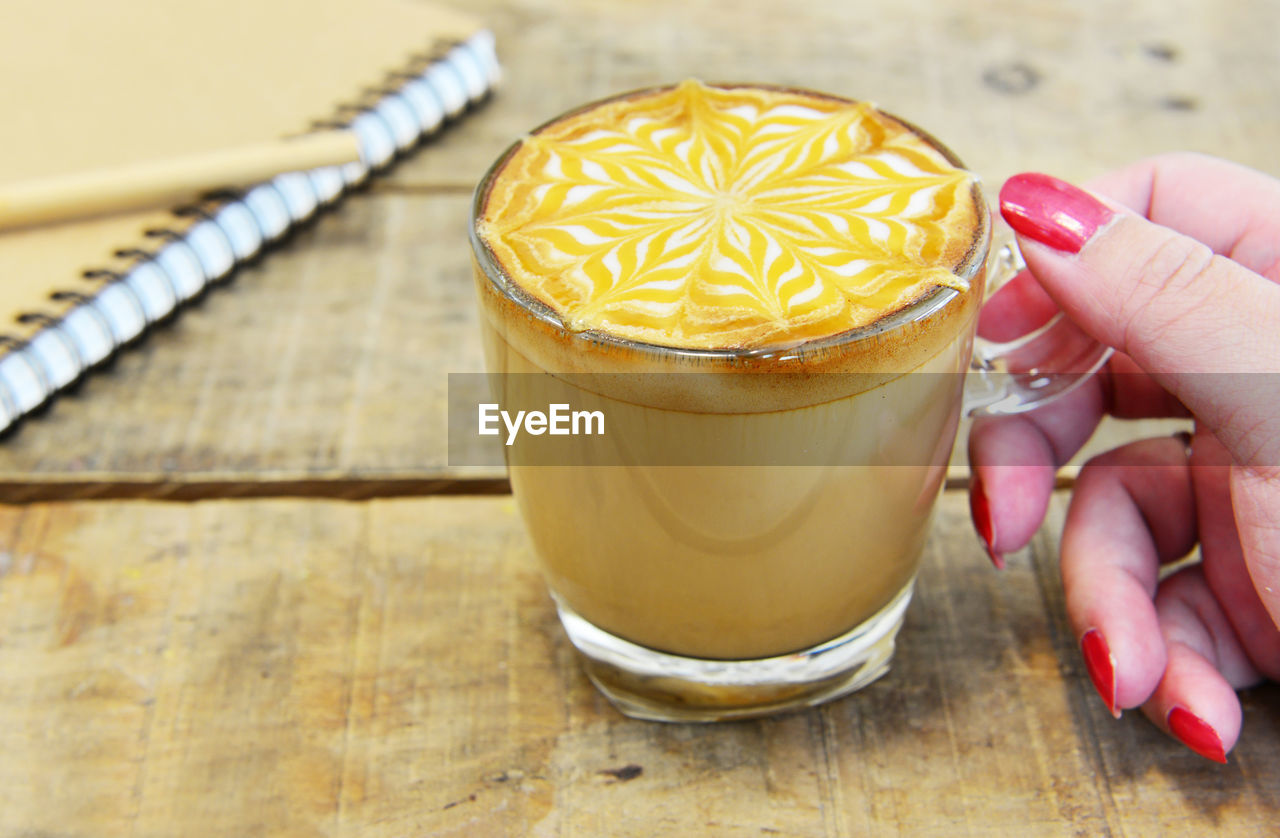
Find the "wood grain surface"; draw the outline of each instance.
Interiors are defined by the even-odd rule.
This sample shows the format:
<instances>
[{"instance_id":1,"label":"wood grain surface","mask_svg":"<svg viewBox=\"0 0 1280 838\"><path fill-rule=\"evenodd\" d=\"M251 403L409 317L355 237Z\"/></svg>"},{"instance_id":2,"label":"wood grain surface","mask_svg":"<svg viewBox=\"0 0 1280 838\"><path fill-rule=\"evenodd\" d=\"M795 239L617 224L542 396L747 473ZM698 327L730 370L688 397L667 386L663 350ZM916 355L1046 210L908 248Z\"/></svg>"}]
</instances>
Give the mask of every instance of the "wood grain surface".
<instances>
[{"instance_id":1,"label":"wood grain surface","mask_svg":"<svg viewBox=\"0 0 1280 838\"><path fill-rule=\"evenodd\" d=\"M1274 686L1245 692L1245 734L1226 767L1196 757L1134 712L1114 721L1093 692L1064 619L1052 537L1041 538L994 573L972 535L962 494L945 495L892 670L869 689L819 709L761 721L705 726L635 722L614 712L587 682L560 631L509 498L426 498L353 503L312 500L208 501L190 504L112 501L0 508L0 835L114 836L229 835L795 835L1263 835L1280 802L1280 715ZM1051 514L1056 528L1064 507L1059 497Z\"/></svg>"}]
</instances>

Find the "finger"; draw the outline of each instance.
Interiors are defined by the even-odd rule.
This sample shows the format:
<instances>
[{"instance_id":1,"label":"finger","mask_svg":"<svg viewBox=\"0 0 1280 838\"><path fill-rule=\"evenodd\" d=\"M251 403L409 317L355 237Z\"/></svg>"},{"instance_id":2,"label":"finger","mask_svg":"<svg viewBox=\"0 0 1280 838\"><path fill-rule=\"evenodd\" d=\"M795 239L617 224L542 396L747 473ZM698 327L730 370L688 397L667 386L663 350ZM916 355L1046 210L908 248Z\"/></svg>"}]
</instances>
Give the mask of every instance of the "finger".
<instances>
[{"instance_id":1,"label":"finger","mask_svg":"<svg viewBox=\"0 0 1280 838\"><path fill-rule=\"evenodd\" d=\"M1166 653L1154 604L1160 564L1184 556L1195 544L1194 501L1184 445L1180 440L1170 438L1138 441L1094 458L1081 470L1068 511L1061 546L1061 566L1068 617L1082 647L1094 686L1114 714L1122 707L1138 707L1150 697L1165 669Z\"/></svg>"},{"instance_id":2,"label":"finger","mask_svg":"<svg viewBox=\"0 0 1280 838\"><path fill-rule=\"evenodd\" d=\"M1209 426L1240 462L1280 463L1280 435L1275 428L1280 414L1280 386L1276 376L1256 373L1280 371L1280 344L1274 338L1275 323L1280 323L1280 286L1212 252L1205 245L1136 216L1112 209L1084 191L1047 176L1020 175L1008 180L1002 193L1002 212L1018 233L1028 265L1050 295L1076 323L1100 341L1127 354Z\"/></svg>"},{"instance_id":3,"label":"finger","mask_svg":"<svg viewBox=\"0 0 1280 838\"><path fill-rule=\"evenodd\" d=\"M1042 522L1055 484L1056 472L1089 438L1103 413L1103 389L1097 380L1090 380L1074 391L1033 412L1011 416L977 418L970 430L968 448L971 471L970 502L974 525L993 563L998 569L1004 567L1004 555L1027 544Z\"/></svg>"},{"instance_id":4,"label":"finger","mask_svg":"<svg viewBox=\"0 0 1280 838\"><path fill-rule=\"evenodd\" d=\"M1230 491L1241 545L1253 584L1271 618L1273 626L1280 627L1280 470L1275 467L1236 467L1230 470Z\"/></svg>"},{"instance_id":5,"label":"finger","mask_svg":"<svg viewBox=\"0 0 1280 838\"><path fill-rule=\"evenodd\" d=\"M1203 576L1216 602L1221 603L1225 616L1253 666L1269 679L1280 680L1280 632L1268 612L1261 587L1255 586L1247 565L1233 508L1230 486L1232 468L1230 455L1210 434L1202 433L1195 438L1191 458L1199 538L1204 559L1202 567Z\"/></svg>"},{"instance_id":6,"label":"finger","mask_svg":"<svg viewBox=\"0 0 1280 838\"><path fill-rule=\"evenodd\" d=\"M1238 739L1241 723L1241 709L1235 690L1258 683L1260 675L1250 662L1221 605L1209 588L1200 567L1193 566L1178 572L1161 583L1155 604L1167 653L1167 665L1158 685L1143 707L1144 714L1159 726L1205 757L1221 762Z\"/></svg>"},{"instance_id":7,"label":"finger","mask_svg":"<svg viewBox=\"0 0 1280 838\"><path fill-rule=\"evenodd\" d=\"M978 334L985 339L998 342L1011 341L1040 327L1060 310L1029 271L1022 271L986 301L979 312ZM1178 399L1165 390L1130 358L1122 353L1114 353L1098 375L1104 385L1105 413L1121 418L1157 418L1190 416L1187 409ZM1067 440L1054 440L1054 448L1063 448L1069 444Z\"/></svg>"},{"instance_id":8,"label":"finger","mask_svg":"<svg viewBox=\"0 0 1280 838\"><path fill-rule=\"evenodd\" d=\"M968 456L971 473L969 488L970 511L974 527L993 565L1000 571L1005 567L1005 555L1026 545L1043 522L1056 481L1057 458L1047 437L1029 415L1004 417L985 417L975 420L968 438Z\"/></svg>"},{"instance_id":9,"label":"finger","mask_svg":"<svg viewBox=\"0 0 1280 838\"><path fill-rule=\"evenodd\" d=\"M976 418L968 436L968 458L971 470L970 503L975 527L995 567L1003 568L1005 554L1025 547L1042 523L1056 480L1057 469L1071 460L1091 437L1104 413L1123 418L1188 417L1186 408L1123 355L1116 354L1106 369L1064 397L1023 415Z\"/></svg>"},{"instance_id":10,"label":"finger","mask_svg":"<svg viewBox=\"0 0 1280 838\"><path fill-rule=\"evenodd\" d=\"M978 334L985 339L998 342L1010 341L1038 328L1058 312L1057 306L1030 273L1024 270L993 294L983 305L979 313Z\"/></svg>"},{"instance_id":11,"label":"finger","mask_svg":"<svg viewBox=\"0 0 1280 838\"><path fill-rule=\"evenodd\" d=\"M1165 389L1150 375L1143 370L1128 356L1122 353L1114 353L1098 376L1104 390L1104 402L1107 414L1120 418L1130 419L1151 418L1189 418L1191 414L1178 398Z\"/></svg>"},{"instance_id":12,"label":"finger","mask_svg":"<svg viewBox=\"0 0 1280 838\"><path fill-rule=\"evenodd\" d=\"M1089 189L1114 200L1156 223L1201 241L1216 252L1273 281L1280 281L1280 218L1275 211L1280 204L1280 181L1234 163L1196 153L1172 153L1147 159L1089 181Z\"/></svg>"}]
</instances>

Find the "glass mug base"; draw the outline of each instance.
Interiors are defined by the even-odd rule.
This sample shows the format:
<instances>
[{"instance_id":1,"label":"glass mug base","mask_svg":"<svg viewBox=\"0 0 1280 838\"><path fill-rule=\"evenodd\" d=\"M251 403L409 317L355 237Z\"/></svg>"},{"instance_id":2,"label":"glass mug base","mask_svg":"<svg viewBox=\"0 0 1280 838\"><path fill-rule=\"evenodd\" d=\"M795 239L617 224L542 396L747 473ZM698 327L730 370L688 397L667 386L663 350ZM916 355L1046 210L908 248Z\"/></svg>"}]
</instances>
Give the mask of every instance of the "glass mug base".
<instances>
[{"instance_id":1,"label":"glass mug base","mask_svg":"<svg viewBox=\"0 0 1280 838\"><path fill-rule=\"evenodd\" d=\"M758 717L818 705L865 687L887 672L894 649L894 644L914 589L914 578L878 613L840 636L811 648L781 656L747 660L696 659L657 651L621 639L589 623L553 593L563 628L582 658L587 676L621 713L632 718L668 722L713 722Z\"/></svg>"}]
</instances>

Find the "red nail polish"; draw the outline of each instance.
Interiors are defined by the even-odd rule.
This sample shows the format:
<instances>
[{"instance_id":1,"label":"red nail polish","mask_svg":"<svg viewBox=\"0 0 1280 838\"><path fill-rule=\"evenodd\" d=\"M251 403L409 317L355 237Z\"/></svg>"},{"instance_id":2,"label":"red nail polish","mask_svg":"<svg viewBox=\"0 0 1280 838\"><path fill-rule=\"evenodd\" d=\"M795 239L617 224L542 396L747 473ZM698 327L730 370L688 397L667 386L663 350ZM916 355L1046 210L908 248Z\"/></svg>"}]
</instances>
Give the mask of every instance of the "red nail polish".
<instances>
[{"instance_id":1,"label":"red nail polish","mask_svg":"<svg viewBox=\"0 0 1280 838\"><path fill-rule=\"evenodd\" d=\"M1167 715L1166 722L1171 732L1189 748L1204 757L1225 764L1227 760L1221 740L1209 724L1181 706L1174 706Z\"/></svg>"},{"instance_id":2,"label":"red nail polish","mask_svg":"<svg viewBox=\"0 0 1280 838\"><path fill-rule=\"evenodd\" d=\"M1121 713L1116 704L1116 688L1114 660L1104 637L1098 629L1091 629L1082 636L1080 643L1087 670L1096 690L1114 717L1119 718Z\"/></svg>"},{"instance_id":3,"label":"red nail polish","mask_svg":"<svg viewBox=\"0 0 1280 838\"><path fill-rule=\"evenodd\" d=\"M1078 253L1093 234L1114 215L1112 210L1084 191L1066 182L1044 174L1026 173L1016 175L1005 182L1000 194L1001 214L1015 231L1036 241L1064 252Z\"/></svg>"},{"instance_id":4,"label":"red nail polish","mask_svg":"<svg viewBox=\"0 0 1280 838\"><path fill-rule=\"evenodd\" d=\"M971 480L970 503L971 516L977 531L993 564L999 571L1005 567L1004 556L994 549L995 530L984 488L976 473Z\"/></svg>"}]
</instances>

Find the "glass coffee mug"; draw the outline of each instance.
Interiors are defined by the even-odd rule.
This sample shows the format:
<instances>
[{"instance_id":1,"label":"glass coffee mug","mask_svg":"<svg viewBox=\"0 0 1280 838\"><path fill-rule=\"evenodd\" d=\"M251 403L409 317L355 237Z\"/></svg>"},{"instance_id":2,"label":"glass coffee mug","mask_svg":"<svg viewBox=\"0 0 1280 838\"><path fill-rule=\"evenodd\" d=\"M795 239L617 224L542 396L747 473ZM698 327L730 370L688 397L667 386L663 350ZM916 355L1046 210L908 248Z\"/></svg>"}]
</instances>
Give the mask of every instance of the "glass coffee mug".
<instances>
[{"instance_id":1,"label":"glass coffee mug","mask_svg":"<svg viewBox=\"0 0 1280 838\"><path fill-rule=\"evenodd\" d=\"M961 416L1022 412L1070 390L1101 366L1108 353L1060 316L1016 341L993 345L975 337L981 302L1018 271L1015 251L992 245L992 217L976 179L956 194L975 207L948 277L869 322L834 334L748 346L675 346L637 338L625 329L582 325L530 287L539 254L497 246L487 220L503 216L494 187L510 188L518 142L494 164L477 188L470 223L486 360L497 404L511 416L563 409L560 435L528 424L504 446L513 491L562 622L592 681L625 715L667 721L710 721L750 717L820 703L861 688L888 670ZM731 237L734 212L759 212L764 199L747 188L708 190L706 210L692 201L694 175L678 180L659 175L635 188L674 183L684 211L722 220ZM587 206L573 218L585 228L545 239L557 247L610 249L616 203L604 202L597 222ZM824 114L835 97L766 88L698 88L686 100L744 91L766 97L761 107L721 103L729 117L765 118L771 96L809 95ZM963 170L957 158L929 135L885 113L874 116L937 159ZM532 136L613 106L685 89L685 85L608 99L553 120ZM803 107L787 99L776 113L810 131ZM509 196L549 195L523 171ZM580 163L570 176L608 185L603 169ZM645 131L645 120L629 117L600 133ZM891 189L913 189L911 167L899 165L883 172L907 171ZM701 165L709 183L729 168L721 162ZM893 213L920 201L867 203ZM547 167L549 183L565 176L567 162ZM764 275L771 250L767 243L755 248ZM784 129L750 127L764 137Z\"/></svg>"}]
</instances>

